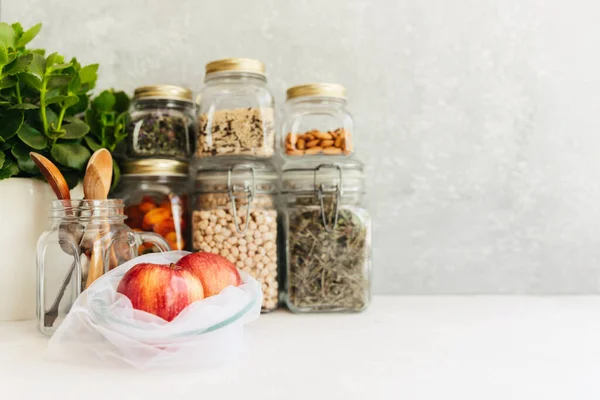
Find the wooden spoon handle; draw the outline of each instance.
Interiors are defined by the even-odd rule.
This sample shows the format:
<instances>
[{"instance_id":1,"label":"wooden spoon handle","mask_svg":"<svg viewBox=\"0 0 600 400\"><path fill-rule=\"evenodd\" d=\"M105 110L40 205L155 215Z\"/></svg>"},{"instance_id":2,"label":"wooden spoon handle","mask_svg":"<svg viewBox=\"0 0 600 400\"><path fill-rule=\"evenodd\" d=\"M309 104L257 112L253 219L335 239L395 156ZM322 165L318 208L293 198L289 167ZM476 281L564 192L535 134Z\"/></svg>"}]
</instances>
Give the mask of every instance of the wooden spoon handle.
<instances>
[{"instance_id":1,"label":"wooden spoon handle","mask_svg":"<svg viewBox=\"0 0 600 400\"><path fill-rule=\"evenodd\" d=\"M39 169L50 185L59 200L70 200L70 194L68 186L64 177L55 165L45 157L35 152L30 152L30 157Z\"/></svg>"}]
</instances>

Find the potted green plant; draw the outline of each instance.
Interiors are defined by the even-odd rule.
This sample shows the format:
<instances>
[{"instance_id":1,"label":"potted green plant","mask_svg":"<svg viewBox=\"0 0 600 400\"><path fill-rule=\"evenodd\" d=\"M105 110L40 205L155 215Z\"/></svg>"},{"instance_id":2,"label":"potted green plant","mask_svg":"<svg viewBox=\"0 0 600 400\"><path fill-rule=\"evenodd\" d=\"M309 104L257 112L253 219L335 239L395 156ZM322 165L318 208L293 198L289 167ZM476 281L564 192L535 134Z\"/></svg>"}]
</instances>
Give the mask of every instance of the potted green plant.
<instances>
[{"instance_id":1,"label":"potted green plant","mask_svg":"<svg viewBox=\"0 0 600 400\"><path fill-rule=\"evenodd\" d=\"M12 24L0 23L0 219L4 228L0 231L0 253L4 259L0 271L0 291L7 300L0 304L0 321L31 318L35 316L35 253L37 238L47 225L49 204L55 197L28 154L32 151L41 153L55 163L64 175L70 188L77 190L73 197L81 197L81 191L76 188L84 173L87 162L93 150L104 146L112 151L124 137L124 114L129 103L126 95L109 91L102 92L97 98L91 99L91 92L96 83L98 64L83 66L74 57L69 60L56 53L47 54L44 50L27 48L42 28L40 23L25 31L19 23Z\"/></svg>"}]
</instances>

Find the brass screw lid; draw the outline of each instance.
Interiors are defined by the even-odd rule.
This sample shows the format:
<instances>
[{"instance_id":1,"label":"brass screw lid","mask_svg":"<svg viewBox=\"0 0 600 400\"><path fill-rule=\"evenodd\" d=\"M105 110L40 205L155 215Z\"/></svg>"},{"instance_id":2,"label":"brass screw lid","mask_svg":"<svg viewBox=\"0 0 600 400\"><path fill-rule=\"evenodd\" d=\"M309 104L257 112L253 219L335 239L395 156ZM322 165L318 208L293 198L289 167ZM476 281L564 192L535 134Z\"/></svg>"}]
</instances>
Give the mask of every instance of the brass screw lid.
<instances>
[{"instance_id":1,"label":"brass screw lid","mask_svg":"<svg viewBox=\"0 0 600 400\"><path fill-rule=\"evenodd\" d=\"M254 73L265 75L265 65L261 61L247 58L228 58L226 59L218 60L210 62L206 65L205 74L209 74L217 72L230 71L236 71Z\"/></svg>"},{"instance_id":2,"label":"brass screw lid","mask_svg":"<svg viewBox=\"0 0 600 400\"><path fill-rule=\"evenodd\" d=\"M180 86L163 84L163 85L144 86L135 89L134 94L134 99L149 98L153 98L157 99L159 98L188 101L192 101L192 90Z\"/></svg>"},{"instance_id":3,"label":"brass screw lid","mask_svg":"<svg viewBox=\"0 0 600 400\"><path fill-rule=\"evenodd\" d=\"M314 83L312 84L308 84L291 87L287 91L287 98L288 100L293 98L309 96L318 96L335 97L345 99L346 97L346 90L344 86L336 83Z\"/></svg>"},{"instance_id":4,"label":"brass screw lid","mask_svg":"<svg viewBox=\"0 0 600 400\"><path fill-rule=\"evenodd\" d=\"M186 162L169 159L152 159L148 159L130 160L124 161L121 165L123 175L144 175L151 176L158 175L187 176L189 168L189 164Z\"/></svg>"}]
</instances>

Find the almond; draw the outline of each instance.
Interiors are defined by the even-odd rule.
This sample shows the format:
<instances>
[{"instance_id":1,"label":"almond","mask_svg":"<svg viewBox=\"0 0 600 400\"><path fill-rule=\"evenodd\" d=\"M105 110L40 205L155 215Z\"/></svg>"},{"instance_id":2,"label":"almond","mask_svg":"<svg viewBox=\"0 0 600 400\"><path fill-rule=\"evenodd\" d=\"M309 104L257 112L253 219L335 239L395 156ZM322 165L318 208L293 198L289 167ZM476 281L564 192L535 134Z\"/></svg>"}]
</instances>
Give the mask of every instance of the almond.
<instances>
[{"instance_id":1,"label":"almond","mask_svg":"<svg viewBox=\"0 0 600 400\"><path fill-rule=\"evenodd\" d=\"M306 145L306 143L304 139L298 139L297 143L296 144L296 148L300 150L304 150Z\"/></svg>"},{"instance_id":2,"label":"almond","mask_svg":"<svg viewBox=\"0 0 600 400\"><path fill-rule=\"evenodd\" d=\"M325 148L323 151L324 154L331 155L341 154L342 153L342 149L341 148L331 147L329 148Z\"/></svg>"},{"instance_id":3,"label":"almond","mask_svg":"<svg viewBox=\"0 0 600 400\"><path fill-rule=\"evenodd\" d=\"M324 140L330 140L332 139L332 135L328 134L330 133L322 132L317 132L313 134L317 139Z\"/></svg>"},{"instance_id":4,"label":"almond","mask_svg":"<svg viewBox=\"0 0 600 400\"><path fill-rule=\"evenodd\" d=\"M297 135L292 133L289 133L287 136L287 143L289 143L294 146L297 140Z\"/></svg>"},{"instance_id":5,"label":"almond","mask_svg":"<svg viewBox=\"0 0 600 400\"><path fill-rule=\"evenodd\" d=\"M318 145L320 141L321 140L316 139L314 140L312 140L306 143L306 147L308 148L312 148Z\"/></svg>"},{"instance_id":6,"label":"almond","mask_svg":"<svg viewBox=\"0 0 600 400\"><path fill-rule=\"evenodd\" d=\"M315 135L314 137L313 135L309 133L306 133L303 135L303 139L307 142L315 139Z\"/></svg>"},{"instance_id":7,"label":"almond","mask_svg":"<svg viewBox=\"0 0 600 400\"><path fill-rule=\"evenodd\" d=\"M335 147L340 148L342 148L343 140L343 136L341 135L339 135L335 141Z\"/></svg>"},{"instance_id":8,"label":"almond","mask_svg":"<svg viewBox=\"0 0 600 400\"><path fill-rule=\"evenodd\" d=\"M338 132L336 131L332 131L328 132L332 137L334 140L337 139L338 136Z\"/></svg>"},{"instance_id":9,"label":"almond","mask_svg":"<svg viewBox=\"0 0 600 400\"><path fill-rule=\"evenodd\" d=\"M323 148L321 147L314 147L307 149L304 153L304 154L309 155L318 154L322 152L323 150Z\"/></svg>"},{"instance_id":10,"label":"almond","mask_svg":"<svg viewBox=\"0 0 600 400\"><path fill-rule=\"evenodd\" d=\"M325 148L333 146L335 142L333 141L335 140L322 140L320 144L321 147Z\"/></svg>"},{"instance_id":11,"label":"almond","mask_svg":"<svg viewBox=\"0 0 600 400\"><path fill-rule=\"evenodd\" d=\"M286 145L286 149L289 150L294 150L294 146L292 144L288 143Z\"/></svg>"},{"instance_id":12,"label":"almond","mask_svg":"<svg viewBox=\"0 0 600 400\"><path fill-rule=\"evenodd\" d=\"M294 156L299 156L304 155L304 151L300 150L287 150L286 153L287 155Z\"/></svg>"}]
</instances>

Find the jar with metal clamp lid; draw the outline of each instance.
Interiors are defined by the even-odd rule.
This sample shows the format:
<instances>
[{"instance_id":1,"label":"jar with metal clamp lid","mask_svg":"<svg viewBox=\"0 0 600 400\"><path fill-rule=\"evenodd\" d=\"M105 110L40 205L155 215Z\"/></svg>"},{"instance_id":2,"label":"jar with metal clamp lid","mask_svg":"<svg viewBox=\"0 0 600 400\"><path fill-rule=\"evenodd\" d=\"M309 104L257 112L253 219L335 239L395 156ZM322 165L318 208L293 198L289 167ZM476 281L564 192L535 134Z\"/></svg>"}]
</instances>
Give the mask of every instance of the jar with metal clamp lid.
<instances>
[{"instance_id":1,"label":"jar with metal clamp lid","mask_svg":"<svg viewBox=\"0 0 600 400\"><path fill-rule=\"evenodd\" d=\"M189 248L189 225L187 220L189 216L188 191L189 187L188 170L188 162L170 159L141 159L139 160L128 160L121 163L122 174L119 186L112 196L123 199L125 206L126 224L135 231L145 231L158 233L166 239L172 250L185 250ZM156 247L149 243L143 243L139 250L140 254L156 251Z\"/></svg>"},{"instance_id":2,"label":"jar with metal clamp lid","mask_svg":"<svg viewBox=\"0 0 600 400\"><path fill-rule=\"evenodd\" d=\"M278 178L275 170L268 164L249 163L210 169L199 170L196 177L192 217L192 244L194 250L210 252L223 256L236 265L239 269L248 273L258 280L262 285L263 295L262 312L274 310L278 305L278 298L277 207Z\"/></svg>"},{"instance_id":3,"label":"jar with metal clamp lid","mask_svg":"<svg viewBox=\"0 0 600 400\"><path fill-rule=\"evenodd\" d=\"M352 117L347 108L346 91L344 86L333 83L317 83L291 87L287 91L287 99L285 103L283 120L281 126L282 150L285 157L323 157L348 156L354 153L352 138L354 126Z\"/></svg>"},{"instance_id":4,"label":"jar with metal clamp lid","mask_svg":"<svg viewBox=\"0 0 600 400\"><path fill-rule=\"evenodd\" d=\"M198 108L198 125L196 149L195 154L197 158L234 156L238 157L271 158L275 153L274 101L273 96L268 88L264 64L257 60L242 58L229 58L208 63L206 67L205 86L197 98Z\"/></svg>"},{"instance_id":5,"label":"jar with metal clamp lid","mask_svg":"<svg viewBox=\"0 0 600 400\"><path fill-rule=\"evenodd\" d=\"M294 312L356 312L364 310L370 302L371 248L371 218L363 203L364 189L364 179L362 163L354 162L285 168L282 175L283 213L286 257L285 300L289 309Z\"/></svg>"},{"instance_id":6,"label":"jar with metal clamp lid","mask_svg":"<svg viewBox=\"0 0 600 400\"><path fill-rule=\"evenodd\" d=\"M190 89L172 85L156 85L136 88L130 107L130 121L127 128L128 134L128 155L132 158L155 157L166 157L175 158L187 161L192 153L193 140L189 137L194 135L194 104L192 100L192 93Z\"/></svg>"}]
</instances>

